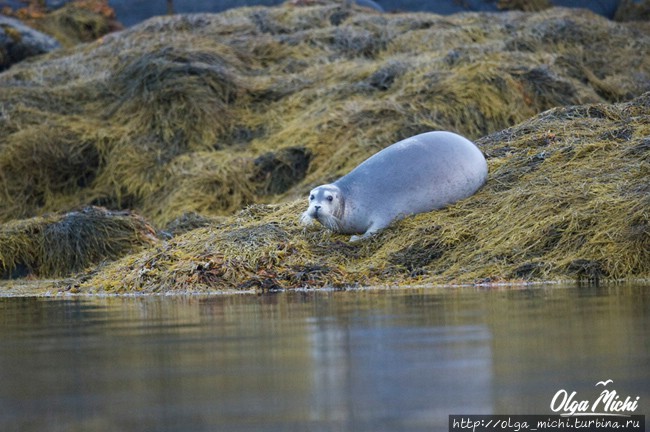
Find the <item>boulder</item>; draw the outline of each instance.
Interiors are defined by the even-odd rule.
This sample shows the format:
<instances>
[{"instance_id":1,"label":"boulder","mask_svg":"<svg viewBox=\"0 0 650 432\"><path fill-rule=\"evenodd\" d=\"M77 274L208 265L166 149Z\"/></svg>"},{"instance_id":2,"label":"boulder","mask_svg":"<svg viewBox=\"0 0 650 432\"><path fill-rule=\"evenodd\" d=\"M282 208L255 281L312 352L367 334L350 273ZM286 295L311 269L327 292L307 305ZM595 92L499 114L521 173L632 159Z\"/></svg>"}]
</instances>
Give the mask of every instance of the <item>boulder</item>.
<instances>
[{"instance_id":1,"label":"boulder","mask_svg":"<svg viewBox=\"0 0 650 432\"><path fill-rule=\"evenodd\" d=\"M55 39L27 26L16 19L0 15L0 70L6 69L15 63L23 60L29 57L49 52L60 47L60 44Z\"/></svg>"}]
</instances>

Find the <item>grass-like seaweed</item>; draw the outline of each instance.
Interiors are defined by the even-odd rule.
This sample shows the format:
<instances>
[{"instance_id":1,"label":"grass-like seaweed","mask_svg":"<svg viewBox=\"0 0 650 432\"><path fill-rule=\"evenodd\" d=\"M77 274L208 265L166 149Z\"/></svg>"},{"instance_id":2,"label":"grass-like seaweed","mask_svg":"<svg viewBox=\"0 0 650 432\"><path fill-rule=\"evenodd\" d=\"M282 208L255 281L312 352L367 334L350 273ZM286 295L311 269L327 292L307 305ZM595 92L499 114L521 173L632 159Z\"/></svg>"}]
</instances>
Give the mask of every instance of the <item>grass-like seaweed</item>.
<instances>
[{"instance_id":1,"label":"grass-like seaweed","mask_svg":"<svg viewBox=\"0 0 650 432\"><path fill-rule=\"evenodd\" d=\"M459 282L572 278L605 279L648 277L648 92L650 88L650 28L647 22L615 23L585 10L550 8L540 12L468 13L445 16L430 14L389 14L329 3L307 7L239 8L220 13L153 18L133 28L19 64L0 74L0 217L5 230L40 218L61 217L85 206L104 206L111 212L132 211L171 238L86 276L83 290L160 290L258 287L262 289L392 283ZM362 245L349 245L337 234L305 230L295 223L309 188L345 174L364 159L396 141L427 130L451 130L475 140L488 157L490 179L477 195L442 211L406 219ZM3 253L4 275L13 274L23 264L32 275L66 274L113 252L74 248L89 259L52 251L20 246L21 258ZM90 227L82 237L97 248L103 242L93 242ZM25 258L44 254L53 258L48 260Z\"/></svg>"},{"instance_id":2,"label":"grass-like seaweed","mask_svg":"<svg viewBox=\"0 0 650 432\"><path fill-rule=\"evenodd\" d=\"M70 275L107 260L113 260L143 247L157 242L155 231L144 219L128 212L113 212L99 207L86 207L76 211L10 222L0 225L0 276L6 278L33 275L39 277L61 277Z\"/></svg>"}]
</instances>

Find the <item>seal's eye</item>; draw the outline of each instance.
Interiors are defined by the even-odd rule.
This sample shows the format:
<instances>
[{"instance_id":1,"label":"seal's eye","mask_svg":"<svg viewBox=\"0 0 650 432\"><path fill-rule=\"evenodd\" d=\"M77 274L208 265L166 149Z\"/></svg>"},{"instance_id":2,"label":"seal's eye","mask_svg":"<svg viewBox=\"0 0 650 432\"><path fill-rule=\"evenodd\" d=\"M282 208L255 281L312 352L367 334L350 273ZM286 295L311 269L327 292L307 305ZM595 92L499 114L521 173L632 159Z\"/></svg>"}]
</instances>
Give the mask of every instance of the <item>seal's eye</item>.
<instances>
[{"instance_id":1,"label":"seal's eye","mask_svg":"<svg viewBox=\"0 0 650 432\"><path fill-rule=\"evenodd\" d=\"M312 194L311 196L310 194L309 200L314 200L315 198L316 197Z\"/></svg>"},{"instance_id":2,"label":"seal's eye","mask_svg":"<svg viewBox=\"0 0 650 432\"><path fill-rule=\"evenodd\" d=\"M331 202L333 201L333 196L329 195L331 196L327 196L327 200Z\"/></svg>"}]
</instances>

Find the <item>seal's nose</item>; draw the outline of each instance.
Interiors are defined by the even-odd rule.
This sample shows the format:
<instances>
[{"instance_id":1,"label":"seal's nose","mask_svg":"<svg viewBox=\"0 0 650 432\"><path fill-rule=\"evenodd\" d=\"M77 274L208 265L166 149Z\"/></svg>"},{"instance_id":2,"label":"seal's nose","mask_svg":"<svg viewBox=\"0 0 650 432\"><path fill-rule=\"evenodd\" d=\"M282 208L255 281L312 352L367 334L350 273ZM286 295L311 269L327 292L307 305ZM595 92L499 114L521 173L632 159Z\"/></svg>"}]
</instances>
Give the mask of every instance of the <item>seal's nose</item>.
<instances>
[{"instance_id":1,"label":"seal's nose","mask_svg":"<svg viewBox=\"0 0 650 432\"><path fill-rule=\"evenodd\" d=\"M314 205L315 211L317 211L322 207L320 205L316 205L315 207Z\"/></svg>"}]
</instances>

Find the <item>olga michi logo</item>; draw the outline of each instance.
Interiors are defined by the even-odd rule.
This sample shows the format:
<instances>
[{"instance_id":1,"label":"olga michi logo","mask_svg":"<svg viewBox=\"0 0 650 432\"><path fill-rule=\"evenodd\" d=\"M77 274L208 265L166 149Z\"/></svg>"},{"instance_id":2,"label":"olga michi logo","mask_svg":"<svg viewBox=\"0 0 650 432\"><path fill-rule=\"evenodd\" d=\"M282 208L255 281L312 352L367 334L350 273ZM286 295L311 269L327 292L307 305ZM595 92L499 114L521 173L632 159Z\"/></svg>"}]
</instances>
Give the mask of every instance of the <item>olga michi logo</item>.
<instances>
[{"instance_id":1,"label":"olga michi logo","mask_svg":"<svg viewBox=\"0 0 650 432\"><path fill-rule=\"evenodd\" d=\"M566 390L562 389L556 392L551 402L550 407L553 412L559 413L563 416L628 416L636 411L640 397L627 396L624 398L615 391L605 388L614 381L610 379L604 381L600 381L596 383L595 387L603 386L603 390L593 402L587 399L579 400L576 390L570 393Z\"/></svg>"}]
</instances>

